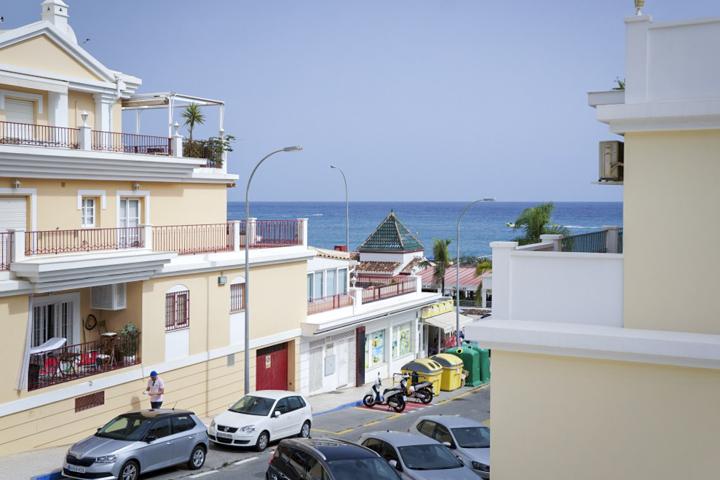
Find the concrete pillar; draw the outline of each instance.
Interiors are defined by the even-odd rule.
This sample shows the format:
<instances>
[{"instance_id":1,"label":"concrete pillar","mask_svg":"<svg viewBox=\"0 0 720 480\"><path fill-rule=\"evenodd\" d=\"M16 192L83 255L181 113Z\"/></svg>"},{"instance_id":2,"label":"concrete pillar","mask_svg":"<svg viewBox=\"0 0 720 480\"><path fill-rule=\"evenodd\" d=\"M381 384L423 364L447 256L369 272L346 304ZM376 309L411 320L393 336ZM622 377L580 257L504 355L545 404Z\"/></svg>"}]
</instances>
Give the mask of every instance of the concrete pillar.
<instances>
[{"instance_id":1,"label":"concrete pillar","mask_svg":"<svg viewBox=\"0 0 720 480\"><path fill-rule=\"evenodd\" d=\"M87 124L88 114L87 112L81 112L81 119L82 123L79 129L79 136L78 140L80 149L89 151L92 150L92 131L91 127Z\"/></svg>"},{"instance_id":2,"label":"concrete pillar","mask_svg":"<svg viewBox=\"0 0 720 480\"><path fill-rule=\"evenodd\" d=\"M300 218L299 220L298 218L299 224L299 234L302 241L302 246L307 246L308 244L308 218Z\"/></svg>"},{"instance_id":3,"label":"concrete pillar","mask_svg":"<svg viewBox=\"0 0 720 480\"><path fill-rule=\"evenodd\" d=\"M621 227L617 226L603 226L607 233L606 236L606 253L618 253L619 247L619 232Z\"/></svg>"},{"instance_id":4,"label":"concrete pillar","mask_svg":"<svg viewBox=\"0 0 720 480\"><path fill-rule=\"evenodd\" d=\"M172 136L171 155L175 157L183 157L183 136L179 132L179 125L177 122L173 125L174 131Z\"/></svg>"},{"instance_id":5,"label":"concrete pillar","mask_svg":"<svg viewBox=\"0 0 720 480\"><path fill-rule=\"evenodd\" d=\"M541 243L553 243L553 251L562 251L562 241L563 235L559 234L540 234Z\"/></svg>"},{"instance_id":6,"label":"concrete pillar","mask_svg":"<svg viewBox=\"0 0 720 480\"><path fill-rule=\"evenodd\" d=\"M241 239L240 232L240 220L234 220L230 222L232 231L233 241L233 249L236 253L241 250L241 246L240 239Z\"/></svg>"},{"instance_id":7,"label":"concrete pillar","mask_svg":"<svg viewBox=\"0 0 720 480\"><path fill-rule=\"evenodd\" d=\"M652 22L652 17L645 15L627 17L625 20L626 28L626 47L625 70L626 79L625 94L625 103L630 104L643 102L647 100L647 82L648 76L647 67L648 45L648 30Z\"/></svg>"},{"instance_id":8,"label":"concrete pillar","mask_svg":"<svg viewBox=\"0 0 720 480\"><path fill-rule=\"evenodd\" d=\"M112 123L112 107L115 102L115 98L114 95L108 94L94 94L95 106L95 130L108 131L112 131L113 126Z\"/></svg>"},{"instance_id":9,"label":"concrete pillar","mask_svg":"<svg viewBox=\"0 0 720 480\"><path fill-rule=\"evenodd\" d=\"M143 231L144 237L144 248L151 250L153 249L153 230L152 225L146 224L144 226L143 224L144 233Z\"/></svg>"},{"instance_id":10,"label":"concrete pillar","mask_svg":"<svg viewBox=\"0 0 720 480\"><path fill-rule=\"evenodd\" d=\"M11 253L11 262L16 262L21 261L25 259L25 229L17 229L13 231L13 250Z\"/></svg>"},{"instance_id":11,"label":"concrete pillar","mask_svg":"<svg viewBox=\"0 0 720 480\"><path fill-rule=\"evenodd\" d=\"M491 242L492 254L493 297L493 317L499 319L510 319L511 311L511 275L510 271L511 265L511 255L514 250L518 246L518 242Z\"/></svg>"},{"instance_id":12,"label":"concrete pillar","mask_svg":"<svg viewBox=\"0 0 720 480\"><path fill-rule=\"evenodd\" d=\"M53 92L48 92L48 117L50 125L60 127L69 127L68 95L67 92L63 93Z\"/></svg>"},{"instance_id":13,"label":"concrete pillar","mask_svg":"<svg viewBox=\"0 0 720 480\"><path fill-rule=\"evenodd\" d=\"M250 217L248 223L246 226L246 240L251 248L257 241L257 218L253 217Z\"/></svg>"}]
</instances>

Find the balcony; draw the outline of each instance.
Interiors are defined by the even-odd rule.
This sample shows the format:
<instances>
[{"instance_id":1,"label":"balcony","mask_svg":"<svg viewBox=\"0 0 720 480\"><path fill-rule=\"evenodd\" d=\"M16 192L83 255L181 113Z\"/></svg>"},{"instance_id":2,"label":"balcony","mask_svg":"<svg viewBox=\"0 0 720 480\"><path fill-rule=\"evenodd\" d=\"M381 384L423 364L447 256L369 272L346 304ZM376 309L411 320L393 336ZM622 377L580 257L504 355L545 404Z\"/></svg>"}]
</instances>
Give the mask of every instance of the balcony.
<instances>
[{"instance_id":1,"label":"balcony","mask_svg":"<svg viewBox=\"0 0 720 480\"><path fill-rule=\"evenodd\" d=\"M338 294L330 296L314 299L309 299L308 302L307 314L311 315L350 306L352 305L353 299L351 295L345 294Z\"/></svg>"},{"instance_id":2,"label":"balcony","mask_svg":"<svg viewBox=\"0 0 720 480\"><path fill-rule=\"evenodd\" d=\"M28 387L29 391L88 377L106 372L140 364L140 336L115 335L103 336L100 340L45 350L41 346L31 350L28 371Z\"/></svg>"},{"instance_id":3,"label":"balcony","mask_svg":"<svg viewBox=\"0 0 720 480\"><path fill-rule=\"evenodd\" d=\"M366 304L406 294L416 292L417 290L418 279L416 277L412 277L411 279L380 286L370 286L363 289L362 294L362 300L363 304Z\"/></svg>"}]
</instances>

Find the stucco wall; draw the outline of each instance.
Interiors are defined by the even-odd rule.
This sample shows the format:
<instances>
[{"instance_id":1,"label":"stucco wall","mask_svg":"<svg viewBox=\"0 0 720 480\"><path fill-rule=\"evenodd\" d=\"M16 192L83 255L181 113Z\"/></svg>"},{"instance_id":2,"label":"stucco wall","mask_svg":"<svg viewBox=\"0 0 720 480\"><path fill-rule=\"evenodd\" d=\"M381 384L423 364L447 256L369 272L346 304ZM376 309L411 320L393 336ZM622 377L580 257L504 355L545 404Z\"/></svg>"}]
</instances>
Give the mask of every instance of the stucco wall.
<instances>
[{"instance_id":1,"label":"stucco wall","mask_svg":"<svg viewBox=\"0 0 720 480\"><path fill-rule=\"evenodd\" d=\"M82 120L81 115L84 111L88 113L88 118L87 123L92 129L96 128L95 117L95 101L92 94L72 91L68 91L68 127L75 128L82 126Z\"/></svg>"},{"instance_id":2,"label":"stucco wall","mask_svg":"<svg viewBox=\"0 0 720 480\"><path fill-rule=\"evenodd\" d=\"M35 104L34 111L34 122L39 125L48 125L48 97L47 92L32 89L0 84L0 90L4 90L8 92L28 93L42 96L42 112L38 112L38 106ZM0 108L0 121L6 121L5 111ZM6 98L12 99L13 97L12 93L7 93ZM21 100L26 100L22 96L17 98Z\"/></svg>"},{"instance_id":3,"label":"stucco wall","mask_svg":"<svg viewBox=\"0 0 720 480\"><path fill-rule=\"evenodd\" d=\"M132 182L21 179L23 188L37 188L37 226L39 230L76 229L81 227L81 212L77 207L78 190L104 190L106 194L106 209L102 209L98 200L96 212L96 226L106 228L116 228L118 220L117 191L132 191ZM150 222L154 225L168 225L222 223L226 221L226 213L227 189L225 185L203 184L142 183L140 185L141 191L150 191ZM144 201L141 200L141 223L146 223ZM0 183L9 186L12 179L0 179ZM30 218L30 205L28 204L28 223Z\"/></svg>"},{"instance_id":4,"label":"stucco wall","mask_svg":"<svg viewBox=\"0 0 720 480\"><path fill-rule=\"evenodd\" d=\"M26 338L26 328L28 317L29 302L27 294L13 297L0 298L0 326L3 332L0 348L0 388L0 402L13 400L18 398L17 390L18 378L23 357ZM0 430L0 439L3 434Z\"/></svg>"},{"instance_id":5,"label":"stucco wall","mask_svg":"<svg viewBox=\"0 0 720 480\"><path fill-rule=\"evenodd\" d=\"M695 131L691 132L628 133L625 138L625 193L624 206L625 296L624 315L626 328L636 328L683 331L720 334L720 305L717 301L717 276L720 269L720 251L717 247L717 240L720 236L720 224L716 221L720 195L717 182L720 177L720 131Z\"/></svg>"},{"instance_id":6,"label":"stucco wall","mask_svg":"<svg viewBox=\"0 0 720 480\"><path fill-rule=\"evenodd\" d=\"M46 36L40 36L0 49L0 63L28 69L51 72L56 74L63 78L71 78L98 81L102 81L100 78L74 59Z\"/></svg>"},{"instance_id":7,"label":"stucco wall","mask_svg":"<svg viewBox=\"0 0 720 480\"><path fill-rule=\"evenodd\" d=\"M253 268L251 272L249 295L251 310L251 339L273 335L300 328L300 323L306 318L307 306L306 261L265 266Z\"/></svg>"},{"instance_id":8,"label":"stucco wall","mask_svg":"<svg viewBox=\"0 0 720 480\"><path fill-rule=\"evenodd\" d=\"M640 364L512 353L494 350L491 398L492 424L492 474L494 480L514 480L524 478L556 480L602 480L613 478L638 480L703 479L716 478L720 463L715 447L720 421L716 406L720 403L720 371L669 367Z\"/></svg>"}]
</instances>

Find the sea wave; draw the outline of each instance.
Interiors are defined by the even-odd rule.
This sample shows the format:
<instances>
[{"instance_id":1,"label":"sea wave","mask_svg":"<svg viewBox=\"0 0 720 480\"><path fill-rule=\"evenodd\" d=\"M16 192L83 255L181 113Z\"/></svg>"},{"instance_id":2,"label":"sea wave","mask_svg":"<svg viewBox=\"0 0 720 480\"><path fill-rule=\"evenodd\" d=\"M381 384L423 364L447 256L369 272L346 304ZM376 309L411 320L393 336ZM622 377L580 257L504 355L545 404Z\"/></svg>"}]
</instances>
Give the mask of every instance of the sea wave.
<instances>
[{"instance_id":1,"label":"sea wave","mask_svg":"<svg viewBox=\"0 0 720 480\"><path fill-rule=\"evenodd\" d=\"M311 214L308 216L313 217L320 217L325 215L322 213L313 213L315 214Z\"/></svg>"},{"instance_id":2,"label":"sea wave","mask_svg":"<svg viewBox=\"0 0 720 480\"><path fill-rule=\"evenodd\" d=\"M565 228L578 229L600 229L603 227L599 226L592 226L572 225L564 225Z\"/></svg>"}]
</instances>

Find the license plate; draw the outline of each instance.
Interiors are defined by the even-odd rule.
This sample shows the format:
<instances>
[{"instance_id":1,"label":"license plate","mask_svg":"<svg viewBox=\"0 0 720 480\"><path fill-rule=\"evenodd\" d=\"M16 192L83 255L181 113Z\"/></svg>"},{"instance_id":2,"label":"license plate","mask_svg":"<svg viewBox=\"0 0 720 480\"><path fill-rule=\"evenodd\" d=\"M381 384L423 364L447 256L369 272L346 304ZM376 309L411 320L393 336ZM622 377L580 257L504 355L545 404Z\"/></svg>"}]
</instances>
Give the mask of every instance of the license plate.
<instances>
[{"instance_id":1,"label":"license plate","mask_svg":"<svg viewBox=\"0 0 720 480\"><path fill-rule=\"evenodd\" d=\"M232 438L232 434L227 433L218 431L217 434L218 437L223 438Z\"/></svg>"},{"instance_id":2,"label":"license plate","mask_svg":"<svg viewBox=\"0 0 720 480\"><path fill-rule=\"evenodd\" d=\"M77 473L85 473L86 471L87 470L83 467L75 466L76 465L67 464L66 467L67 470Z\"/></svg>"}]
</instances>

